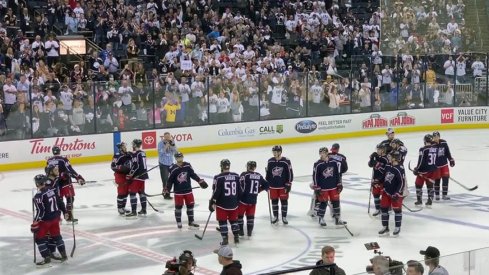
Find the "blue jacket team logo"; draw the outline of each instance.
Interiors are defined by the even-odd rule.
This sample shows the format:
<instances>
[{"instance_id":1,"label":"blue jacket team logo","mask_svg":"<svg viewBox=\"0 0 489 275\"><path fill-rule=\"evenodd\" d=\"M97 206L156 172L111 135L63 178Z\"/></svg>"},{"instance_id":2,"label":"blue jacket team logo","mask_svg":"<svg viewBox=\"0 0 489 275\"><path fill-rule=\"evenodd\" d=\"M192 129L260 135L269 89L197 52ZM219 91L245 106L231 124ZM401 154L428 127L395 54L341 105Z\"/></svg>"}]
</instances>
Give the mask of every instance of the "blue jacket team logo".
<instances>
[{"instance_id":1,"label":"blue jacket team logo","mask_svg":"<svg viewBox=\"0 0 489 275\"><path fill-rule=\"evenodd\" d=\"M333 167L327 167L323 172L323 176L324 178L328 178L333 176Z\"/></svg>"},{"instance_id":2,"label":"blue jacket team logo","mask_svg":"<svg viewBox=\"0 0 489 275\"><path fill-rule=\"evenodd\" d=\"M177 181L180 183L186 182L187 178L187 172L181 172L177 177Z\"/></svg>"},{"instance_id":3,"label":"blue jacket team logo","mask_svg":"<svg viewBox=\"0 0 489 275\"><path fill-rule=\"evenodd\" d=\"M273 177L281 177L283 172L283 168L281 167L275 167L272 169L272 173Z\"/></svg>"},{"instance_id":4,"label":"blue jacket team logo","mask_svg":"<svg viewBox=\"0 0 489 275\"><path fill-rule=\"evenodd\" d=\"M314 121L310 120L305 120L298 122L295 126L295 128L297 132L305 134L310 133L316 130L317 129L317 125Z\"/></svg>"}]
</instances>

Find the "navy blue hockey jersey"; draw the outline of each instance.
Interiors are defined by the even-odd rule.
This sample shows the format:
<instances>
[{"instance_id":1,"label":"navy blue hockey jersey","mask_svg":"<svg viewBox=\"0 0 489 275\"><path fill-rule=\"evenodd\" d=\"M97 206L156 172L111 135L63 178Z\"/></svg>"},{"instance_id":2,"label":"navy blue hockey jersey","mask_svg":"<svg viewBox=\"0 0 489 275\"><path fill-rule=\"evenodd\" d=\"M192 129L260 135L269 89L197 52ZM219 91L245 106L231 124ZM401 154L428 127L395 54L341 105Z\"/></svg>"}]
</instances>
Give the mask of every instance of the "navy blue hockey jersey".
<instances>
[{"instance_id":1,"label":"navy blue hockey jersey","mask_svg":"<svg viewBox=\"0 0 489 275\"><path fill-rule=\"evenodd\" d=\"M236 173L232 172L224 172L219 174L214 177L213 186L213 194L211 199L216 201L216 207L227 210L234 210L238 208L238 204L241 193L241 189L239 185L240 176Z\"/></svg>"},{"instance_id":2,"label":"navy blue hockey jersey","mask_svg":"<svg viewBox=\"0 0 489 275\"><path fill-rule=\"evenodd\" d=\"M427 146L421 147L419 150L418 163L416 167L417 171L425 173L426 172L431 172L437 169L436 163L438 152L437 154L438 149L436 146L428 145Z\"/></svg>"},{"instance_id":3,"label":"navy blue hockey jersey","mask_svg":"<svg viewBox=\"0 0 489 275\"><path fill-rule=\"evenodd\" d=\"M60 210L64 213L67 211L64 208L64 204L58 202L61 200L56 193L55 189L47 188L43 188L36 193L33 199L36 210L36 215L35 213L34 221L49 221L59 217L61 213Z\"/></svg>"},{"instance_id":4,"label":"navy blue hockey jersey","mask_svg":"<svg viewBox=\"0 0 489 275\"><path fill-rule=\"evenodd\" d=\"M396 149L393 149L393 151L398 151L401 156L401 158L399 162L402 166L404 164L405 158L407 154L407 152L408 152L406 147L404 146L400 146Z\"/></svg>"},{"instance_id":5,"label":"navy blue hockey jersey","mask_svg":"<svg viewBox=\"0 0 489 275\"><path fill-rule=\"evenodd\" d=\"M383 187L385 192L391 196L396 195L396 194L401 197L403 194L405 183L405 171L403 166L399 164L395 166L390 165L386 165L384 173L385 174Z\"/></svg>"},{"instance_id":6,"label":"navy blue hockey jersey","mask_svg":"<svg viewBox=\"0 0 489 275\"><path fill-rule=\"evenodd\" d=\"M256 172L246 171L248 172L243 172L240 176L240 185L242 192L242 194L240 198L240 202L246 204L257 204L257 196L260 191L269 189L269 185L267 181L263 177L260 173Z\"/></svg>"},{"instance_id":7,"label":"navy blue hockey jersey","mask_svg":"<svg viewBox=\"0 0 489 275\"><path fill-rule=\"evenodd\" d=\"M118 152L118 153L114 154L111 164L111 168L114 172L118 173L125 174L129 173L130 169L131 169L132 157L131 153L122 153L122 154Z\"/></svg>"},{"instance_id":8,"label":"navy blue hockey jersey","mask_svg":"<svg viewBox=\"0 0 489 275\"><path fill-rule=\"evenodd\" d=\"M286 183L292 183L293 179L293 172L290 160L288 158L282 157L278 160L272 156L268 161L266 172L266 179L269 183L271 189L277 189L284 188Z\"/></svg>"},{"instance_id":9,"label":"navy blue hockey jersey","mask_svg":"<svg viewBox=\"0 0 489 275\"><path fill-rule=\"evenodd\" d=\"M59 155L58 155L50 157L47 161L47 165L51 165L58 166L60 176L63 173L67 173L70 177L74 177L74 178L78 176L78 173L74 170L69 161L67 158Z\"/></svg>"},{"instance_id":10,"label":"navy blue hockey jersey","mask_svg":"<svg viewBox=\"0 0 489 275\"><path fill-rule=\"evenodd\" d=\"M328 190L332 190L337 188L340 183L340 179L337 162L331 160L329 161L318 160L314 165L313 174L313 181L314 189Z\"/></svg>"},{"instance_id":11,"label":"navy blue hockey jersey","mask_svg":"<svg viewBox=\"0 0 489 275\"><path fill-rule=\"evenodd\" d=\"M448 144L446 141L447 140L440 139L438 144L433 145L436 146L438 149L437 153L436 166L438 167L442 167L448 165L448 161L452 159L452 158Z\"/></svg>"},{"instance_id":12,"label":"navy blue hockey jersey","mask_svg":"<svg viewBox=\"0 0 489 275\"><path fill-rule=\"evenodd\" d=\"M340 174L340 176L348 171L348 165L346 160L346 156L342 155L344 154L336 153L329 153L328 156L329 160L336 162L338 167L338 170Z\"/></svg>"},{"instance_id":13,"label":"navy blue hockey jersey","mask_svg":"<svg viewBox=\"0 0 489 275\"><path fill-rule=\"evenodd\" d=\"M386 156L381 156L377 154L373 157L371 157L368 163L368 166L373 168L373 172L372 179L375 182L383 182L384 178L384 171L385 167L388 163L389 162Z\"/></svg>"},{"instance_id":14,"label":"navy blue hockey jersey","mask_svg":"<svg viewBox=\"0 0 489 275\"><path fill-rule=\"evenodd\" d=\"M130 176L143 180L147 179L149 178L147 172L146 160L146 156L145 152L141 150L138 150L132 153L131 169L129 173Z\"/></svg>"},{"instance_id":15,"label":"navy blue hockey jersey","mask_svg":"<svg viewBox=\"0 0 489 275\"><path fill-rule=\"evenodd\" d=\"M167 188L170 192L173 186L176 194L188 194L192 192L191 179L193 179L199 183L202 179L196 174L189 162L183 162L181 166L177 164L173 164L169 169L170 172L169 175Z\"/></svg>"}]
</instances>

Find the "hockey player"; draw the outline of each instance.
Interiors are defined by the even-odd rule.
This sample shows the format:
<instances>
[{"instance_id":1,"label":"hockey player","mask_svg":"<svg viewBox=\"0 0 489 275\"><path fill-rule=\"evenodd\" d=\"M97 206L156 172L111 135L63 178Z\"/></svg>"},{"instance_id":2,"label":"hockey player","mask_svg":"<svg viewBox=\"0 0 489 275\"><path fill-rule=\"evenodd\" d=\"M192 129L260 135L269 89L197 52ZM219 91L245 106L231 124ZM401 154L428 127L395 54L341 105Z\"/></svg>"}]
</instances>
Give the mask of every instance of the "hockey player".
<instances>
[{"instance_id":1,"label":"hockey player","mask_svg":"<svg viewBox=\"0 0 489 275\"><path fill-rule=\"evenodd\" d=\"M394 150L395 151L399 152L400 156L401 156L400 163L402 166L404 163L404 161L408 151L406 147L404 145L399 139L396 138L391 141L390 146L392 150L391 149L391 154Z\"/></svg>"},{"instance_id":2,"label":"hockey player","mask_svg":"<svg viewBox=\"0 0 489 275\"><path fill-rule=\"evenodd\" d=\"M76 223L78 220L73 217L73 206L75 193L71 178L75 178L80 185L84 185L85 181L83 177L74 170L69 161L65 156L61 156L61 150L59 146L52 146L52 152L54 156L50 157L47 161L47 165L53 165L58 166L60 178L59 181L60 195L61 199L66 198L66 206L68 213L68 217L67 221Z\"/></svg>"},{"instance_id":3,"label":"hockey player","mask_svg":"<svg viewBox=\"0 0 489 275\"><path fill-rule=\"evenodd\" d=\"M272 224L276 224L278 221L278 203L280 198L281 207L282 221L284 224L288 224L287 218L289 192L290 192L293 179L293 172L290 160L286 157L282 157L282 147L279 145L272 147L273 157L268 160L266 171L266 179L269 183L270 187L270 197L274 219L272 220Z\"/></svg>"},{"instance_id":4,"label":"hockey player","mask_svg":"<svg viewBox=\"0 0 489 275\"><path fill-rule=\"evenodd\" d=\"M380 213L380 196L382 192L383 188L384 172L385 166L389 163L385 153L386 149L383 143L377 145L376 151L370 155L370 159L367 165L372 168L371 192L374 198L374 203L376 211L372 215L377 217Z\"/></svg>"},{"instance_id":5,"label":"hockey player","mask_svg":"<svg viewBox=\"0 0 489 275\"><path fill-rule=\"evenodd\" d=\"M431 207L433 198L433 188L434 180L436 177L436 164L438 147L433 146L433 137L430 133L424 136L424 146L419 149L418 165L414 168L413 173L417 176L415 181L416 189L416 194L417 200L414 205L422 205L422 186L426 183L428 195L428 199L425 205L428 207Z\"/></svg>"},{"instance_id":6,"label":"hockey player","mask_svg":"<svg viewBox=\"0 0 489 275\"><path fill-rule=\"evenodd\" d=\"M386 155L389 154L392 149L390 144L395 138L395 132L393 128L388 128L386 132L387 139L381 142L380 144L382 144L385 148L385 153Z\"/></svg>"},{"instance_id":7,"label":"hockey player","mask_svg":"<svg viewBox=\"0 0 489 275\"><path fill-rule=\"evenodd\" d=\"M54 189L49 188L45 185L48 179L45 175L40 174L35 176L34 179L36 186L39 189L33 199L34 204L36 209L36 213L32 224L31 225L31 232L34 233L34 238L41 256L45 259L42 261L35 264L41 266L51 263L51 254L48 245L47 233L48 235L48 232L56 244L57 249L60 251L61 256L60 261L66 261L67 257L64 242L60 233L60 228L59 224L60 218L60 209L64 214L66 219L68 218L68 214L62 203L58 203L59 198ZM57 208L61 205L61 209Z\"/></svg>"},{"instance_id":8,"label":"hockey player","mask_svg":"<svg viewBox=\"0 0 489 275\"><path fill-rule=\"evenodd\" d=\"M182 228L182 223L181 219L183 206L185 204L187 208L188 224L190 228L199 228L198 224L194 223L194 198L191 185L191 179L197 181L201 187L201 188L206 189L209 185L195 173L190 163L183 161L184 157L181 152L177 152L174 156L177 163L170 166L168 179L166 188L164 189L164 193L168 196L173 186L174 187L175 217L178 228Z\"/></svg>"},{"instance_id":9,"label":"hockey player","mask_svg":"<svg viewBox=\"0 0 489 275\"><path fill-rule=\"evenodd\" d=\"M233 233L235 244L239 243L239 226L237 221L238 217L238 209L239 199L241 195L241 189L239 186L239 180L240 178L238 174L230 171L230 162L227 158L220 161L221 173L214 177L213 186L213 194L209 202L209 210L212 212L216 210L216 217L219 224L219 230L223 239L220 245L228 245L228 220L231 225L231 229Z\"/></svg>"},{"instance_id":10,"label":"hockey player","mask_svg":"<svg viewBox=\"0 0 489 275\"><path fill-rule=\"evenodd\" d=\"M455 161L452 156L447 142L443 139L440 138L440 133L436 130L433 134L433 143L438 149L436 163L437 169L435 182L434 187L435 196L435 200L440 200L440 177L442 181L442 200L449 200L448 193L448 186L450 174L448 164L449 161L450 167L455 167Z\"/></svg>"},{"instance_id":11,"label":"hockey player","mask_svg":"<svg viewBox=\"0 0 489 275\"><path fill-rule=\"evenodd\" d=\"M402 209L403 193L405 182L405 173L404 168L400 163L402 156L398 151L393 151L388 156L390 164L385 166L383 185L381 200L382 223L383 229L378 234L382 236L389 234L389 208L393 209L395 217L395 228L393 232L394 236L398 237L401 229L402 215Z\"/></svg>"},{"instance_id":12,"label":"hockey player","mask_svg":"<svg viewBox=\"0 0 489 275\"><path fill-rule=\"evenodd\" d=\"M337 162L329 159L328 150L325 146L319 149L320 159L314 164L313 175L313 184L312 188L314 189L317 198L320 203L318 211L319 223L322 226L326 226L326 222L324 220L324 216L328 200L332 202L334 216L336 225L342 225L346 223L340 220L340 194L343 189L338 168Z\"/></svg>"},{"instance_id":13,"label":"hockey player","mask_svg":"<svg viewBox=\"0 0 489 275\"><path fill-rule=\"evenodd\" d=\"M338 143L334 143L331 148L331 152L328 155L329 160L333 161L337 164L339 173L340 181L341 183L342 181L342 175L348 171L348 166L346 158L344 155L339 153L340 146Z\"/></svg>"},{"instance_id":14,"label":"hockey player","mask_svg":"<svg viewBox=\"0 0 489 275\"><path fill-rule=\"evenodd\" d=\"M147 214L146 209L147 199L145 193L145 180L149 178L147 174L146 156L145 152L141 150L142 140L138 139L134 139L132 143L133 150L132 154L131 169L126 176L126 184L128 184L128 190L130 198L131 206L131 212L126 215L126 217L136 217L139 213L139 215L143 216ZM137 199L136 194L140 195L139 196L139 200L141 205L141 210L136 214L137 206Z\"/></svg>"},{"instance_id":15,"label":"hockey player","mask_svg":"<svg viewBox=\"0 0 489 275\"><path fill-rule=\"evenodd\" d=\"M255 208L256 206L258 193L264 190L268 191L269 187L268 182L264 179L262 175L255 171L257 165L255 161L248 161L246 167L247 171L242 173L240 176L240 186L242 191L242 195L240 198L238 213L239 235L244 237L244 217L246 214L247 234L248 238L251 238L254 226L254 222Z\"/></svg>"},{"instance_id":16,"label":"hockey player","mask_svg":"<svg viewBox=\"0 0 489 275\"><path fill-rule=\"evenodd\" d=\"M128 186L126 183L126 175L130 172L131 168L132 157L131 153L127 151L127 147L126 143L122 142L117 144L118 152L114 154L111 164L111 168L114 172L115 183L117 184L117 207L119 215L127 215L125 208L129 192L128 190Z\"/></svg>"}]
</instances>

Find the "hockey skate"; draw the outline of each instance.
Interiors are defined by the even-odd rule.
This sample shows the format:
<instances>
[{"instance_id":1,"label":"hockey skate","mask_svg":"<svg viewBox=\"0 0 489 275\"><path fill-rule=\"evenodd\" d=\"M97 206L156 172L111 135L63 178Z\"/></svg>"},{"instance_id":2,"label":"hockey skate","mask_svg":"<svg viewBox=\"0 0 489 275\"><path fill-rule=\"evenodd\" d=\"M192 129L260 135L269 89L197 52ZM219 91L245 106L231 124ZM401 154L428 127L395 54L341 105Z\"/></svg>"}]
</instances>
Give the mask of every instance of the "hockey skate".
<instances>
[{"instance_id":1,"label":"hockey skate","mask_svg":"<svg viewBox=\"0 0 489 275\"><path fill-rule=\"evenodd\" d=\"M66 253L61 253L61 255L60 255L56 253L52 253L50 256L51 259L58 261L63 262L67 261L68 257L67 257Z\"/></svg>"},{"instance_id":2,"label":"hockey skate","mask_svg":"<svg viewBox=\"0 0 489 275\"><path fill-rule=\"evenodd\" d=\"M393 234L394 237L398 237L401 230L401 228L399 227L395 227L395 231L394 229Z\"/></svg>"},{"instance_id":3,"label":"hockey skate","mask_svg":"<svg viewBox=\"0 0 489 275\"><path fill-rule=\"evenodd\" d=\"M234 235L234 243L237 245L239 242L239 235Z\"/></svg>"},{"instance_id":4,"label":"hockey skate","mask_svg":"<svg viewBox=\"0 0 489 275\"><path fill-rule=\"evenodd\" d=\"M134 212L130 212L125 215L126 218L129 219L133 219L137 218L137 214L134 210Z\"/></svg>"},{"instance_id":5,"label":"hockey skate","mask_svg":"<svg viewBox=\"0 0 489 275\"><path fill-rule=\"evenodd\" d=\"M124 216L129 213L132 212L123 208L119 208L118 211L118 212L120 216Z\"/></svg>"},{"instance_id":6,"label":"hockey skate","mask_svg":"<svg viewBox=\"0 0 489 275\"><path fill-rule=\"evenodd\" d=\"M288 223L288 221L286 217L282 217L282 221L284 225L287 225Z\"/></svg>"},{"instance_id":7,"label":"hockey skate","mask_svg":"<svg viewBox=\"0 0 489 275\"><path fill-rule=\"evenodd\" d=\"M325 222L323 217L320 217L319 219L319 223L321 227L326 227L327 226L326 222Z\"/></svg>"},{"instance_id":8,"label":"hockey skate","mask_svg":"<svg viewBox=\"0 0 489 275\"><path fill-rule=\"evenodd\" d=\"M443 195L442 198L442 200L450 200L450 197L446 195Z\"/></svg>"},{"instance_id":9,"label":"hockey skate","mask_svg":"<svg viewBox=\"0 0 489 275\"><path fill-rule=\"evenodd\" d=\"M440 200L440 196L439 195L435 195L435 201L439 201Z\"/></svg>"},{"instance_id":10,"label":"hockey skate","mask_svg":"<svg viewBox=\"0 0 489 275\"><path fill-rule=\"evenodd\" d=\"M244 230L242 229L240 229L238 234L239 234L240 237L244 237Z\"/></svg>"},{"instance_id":11,"label":"hockey skate","mask_svg":"<svg viewBox=\"0 0 489 275\"><path fill-rule=\"evenodd\" d=\"M428 198L427 202L425 204L426 208L431 208L432 206L432 199L430 198Z\"/></svg>"},{"instance_id":12,"label":"hockey skate","mask_svg":"<svg viewBox=\"0 0 489 275\"><path fill-rule=\"evenodd\" d=\"M388 227L383 227L383 229L378 232L378 233L380 237L384 236L388 236L390 235L389 232L390 232Z\"/></svg>"},{"instance_id":13,"label":"hockey skate","mask_svg":"<svg viewBox=\"0 0 489 275\"><path fill-rule=\"evenodd\" d=\"M199 225L192 221L193 222L190 222L188 223L189 229L198 229L199 227Z\"/></svg>"},{"instance_id":14,"label":"hockey skate","mask_svg":"<svg viewBox=\"0 0 489 275\"><path fill-rule=\"evenodd\" d=\"M340 217L335 217L335 224L337 228L341 228L343 226L347 224L347 222L341 220Z\"/></svg>"},{"instance_id":15,"label":"hockey skate","mask_svg":"<svg viewBox=\"0 0 489 275\"><path fill-rule=\"evenodd\" d=\"M178 229L182 229L182 223L181 222L177 222L177 225Z\"/></svg>"},{"instance_id":16,"label":"hockey skate","mask_svg":"<svg viewBox=\"0 0 489 275\"><path fill-rule=\"evenodd\" d=\"M228 237L223 237L223 239L221 243L219 244L222 246L228 245L229 244L228 239Z\"/></svg>"},{"instance_id":17,"label":"hockey skate","mask_svg":"<svg viewBox=\"0 0 489 275\"><path fill-rule=\"evenodd\" d=\"M147 214L146 210L144 209L138 212L138 216L146 216Z\"/></svg>"},{"instance_id":18,"label":"hockey skate","mask_svg":"<svg viewBox=\"0 0 489 275\"><path fill-rule=\"evenodd\" d=\"M415 203L414 202L415 206L422 206L422 202L421 199L418 199Z\"/></svg>"},{"instance_id":19,"label":"hockey skate","mask_svg":"<svg viewBox=\"0 0 489 275\"><path fill-rule=\"evenodd\" d=\"M271 222L273 224L277 224L279 219L278 220L278 216L274 216L274 217Z\"/></svg>"},{"instance_id":20,"label":"hockey skate","mask_svg":"<svg viewBox=\"0 0 489 275\"><path fill-rule=\"evenodd\" d=\"M37 262L36 265L38 267L51 267L50 262L51 264L51 258L49 257L44 258L41 262Z\"/></svg>"}]
</instances>

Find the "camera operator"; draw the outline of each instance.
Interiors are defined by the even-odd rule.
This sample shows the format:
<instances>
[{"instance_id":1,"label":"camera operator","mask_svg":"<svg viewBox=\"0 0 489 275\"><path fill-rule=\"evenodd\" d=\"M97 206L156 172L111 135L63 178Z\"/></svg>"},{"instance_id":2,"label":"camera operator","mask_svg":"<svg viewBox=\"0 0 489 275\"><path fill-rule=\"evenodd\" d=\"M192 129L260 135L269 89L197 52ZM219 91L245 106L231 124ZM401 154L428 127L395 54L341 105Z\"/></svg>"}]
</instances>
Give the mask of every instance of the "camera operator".
<instances>
[{"instance_id":1,"label":"camera operator","mask_svg":"<svg viewBox=\"0 0 489 275\"><path fill-rule=\"evenodd\" d=\"M318 261L315 265L334 265L330 267L317 268L311 271L309 275L344 275L346 274L344 270L336 265L335 262L335 249L331 246L326 246L322 248L321 253L322 257L321 255L322 260Z\"/></svg>"},{"instance_id":2,"label":"camera operator","mask_svg":"<svg viewBox=\"0 0 489 275\"><path fill-rule=\"evenodd\" d=\"M193 256L192 252L188 250L184 250L177 260L176 258L175 258L166 262L166 266L165 266L167 269L163 275L193 275L192 270L196 265L196 260Z\"/></svg>"},{"instance_id":3,"label":"camera operator","mask_svg":"<svg viewBox=\"0 0 489 275\"><path fill-rule=\"evenodd\" d=\"M428 267L428 274L431 275L449 275L448 271L443 267L439 265L439 261L440 253L438 249L436 247L428 246L426 250L421 250L419 254L424 255L425 261L425 263Z\"/></svg>"},{"instance_id":4,"label":"camera operator","mask_svg":"<svg viewBox=\"0 0 489 275\"><path fill-rule=\"evenodd\" d=\"M170 133L166 131L162 137L161 135L161 140L158 144L158 152L159 164L160 174L163 185L163 190L167 189L167 185L169 174L169 170L170 166L174 164L174 155L177 151L177 148L174 142ZM164 199L172 199L169 193L164 193L163 191L164 195Z\"/></svg>"},{"instance_id":5,"label":"camera operator","mask_svg":"<svg viewBox=\"0 0 489 275\"><path fill-rule=\"evenodd\" d=\"M423 275L424 271L424 269L421 263L413 260L411 260L407 262L407 268L406 275Z\"/></svg>"},{"instance_id":6,"label":"camera operator","mask_svg":"<svg viewBox=\"0 0 489 275\"><path fill-rule=\"evenodd\" d=\"M375 257L371 259L372 267L372 272L368 272L371 274L380 275L391 275L391 273L389 270L389 259L386 257L382 256L378 255L380 256L375 256Z\"/></svg>"}]
</instances>

